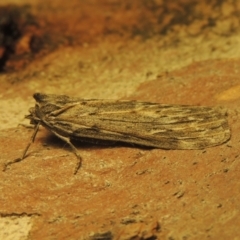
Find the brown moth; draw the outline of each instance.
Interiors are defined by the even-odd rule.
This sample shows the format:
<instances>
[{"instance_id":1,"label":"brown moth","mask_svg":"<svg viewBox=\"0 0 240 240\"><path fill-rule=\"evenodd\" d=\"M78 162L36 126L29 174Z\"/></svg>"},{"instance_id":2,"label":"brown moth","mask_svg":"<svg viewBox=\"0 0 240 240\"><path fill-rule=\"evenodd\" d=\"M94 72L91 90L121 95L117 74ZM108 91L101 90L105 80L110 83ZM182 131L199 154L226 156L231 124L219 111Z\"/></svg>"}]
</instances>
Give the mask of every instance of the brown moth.
<instances>
[{"instance_id":1,"label":"brown moth","mask_svg":"<svg viewBox=\"0 0 240 240\"><path fill-rule=\"evenodd\" d=\"M89 140L93 139L123 142L163 149L202 149L208 147L212 147L226 142L231 138L230 129L227 120L227 115L225 111L220 108L213 107L182 105L172 105L146 102L142 102L122 100L114 100L88 99L75 98L64 95L45 94L41 93L36 93L32 96L36 99L36 106L30 109L30 114L25 118L30 119L30 123L35 125L35 131L21 158L8 163L6 166L24 159L29 147L34 140L40 125L44 126L70 146L79 160L74 173L76 174L81 165L82 160L77 150L71 142L70 139L83 140Z\"/></svg>"}]
</instances>

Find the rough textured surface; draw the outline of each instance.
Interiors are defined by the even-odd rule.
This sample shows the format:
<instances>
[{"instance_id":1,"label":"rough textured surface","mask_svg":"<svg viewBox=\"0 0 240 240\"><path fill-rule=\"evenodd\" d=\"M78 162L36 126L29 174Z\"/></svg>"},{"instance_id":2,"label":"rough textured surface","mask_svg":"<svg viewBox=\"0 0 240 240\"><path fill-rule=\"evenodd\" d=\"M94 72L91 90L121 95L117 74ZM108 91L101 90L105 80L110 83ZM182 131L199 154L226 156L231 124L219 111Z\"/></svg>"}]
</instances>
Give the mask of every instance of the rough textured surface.
<instances>
[{"instance_id":1,"label":"rough textured surface","mask_svg":"<svg viewBox=\"0 0 240 240\"><path fill-rule=\"evenodd\" d=\"M82 168L77 175L73 175L76 159L67 146L42 127L25 160L14 164L6 172L0 171L0 239L182 239L240 239L238 228L240 222L239 205L240 187L239 174L240 124L239 117L240 93L240 47L239 43L240 5L237 1L202 1L198 3L186 0L175 3L156 1L112 1L108 0L70 1L18 1L2 0L1 5L15 4L14 9L29 3L28 11L37 23L34 28L25 28L20 38L12 45L15 49L5 63L0 78L1 113L0 118L0 163L3 169L4 164L16 158L20 157L29 140L33 130L20 125L27 123L22 118L35 103L31 95L35 92L43 92L68 95L85 98L130 99L175 104L210 105L220 105L228 109L228 117L231 128L232 136L229 142L220 146L203 150L169 151L157 149L148 149L115 144L104 146L74 142L84 160ZM0 58L4 52L7 45L0 45ZM38 39L35 48L30 47L33 39Z\"/></svg>"}]
</instances>

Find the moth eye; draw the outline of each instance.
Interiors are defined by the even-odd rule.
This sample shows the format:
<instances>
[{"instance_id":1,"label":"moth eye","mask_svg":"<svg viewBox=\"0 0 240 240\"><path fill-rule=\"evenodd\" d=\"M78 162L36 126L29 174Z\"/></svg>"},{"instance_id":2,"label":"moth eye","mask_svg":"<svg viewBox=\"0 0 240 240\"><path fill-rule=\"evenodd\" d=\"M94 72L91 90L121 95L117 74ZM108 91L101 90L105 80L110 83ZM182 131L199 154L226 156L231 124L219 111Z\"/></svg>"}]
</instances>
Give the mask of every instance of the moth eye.
<instances>
[{"instance_id":1,"label":"moth eye","mask_svg":"<svg viewBox=\"0 0 240 240\"><path fill-rule=\"evenodd\" d=\"M29 113L31 114L35 113L35 108L33 107L29 109Z\"/></svg>"},{"instance_id":2,"label":"moth eye","mask_svg":"<svg viewBox=\"0 0 240 240\"><path fill-rule=\"evenodd\" d=\"M31 119L30 121L30 125L31 124L35 125L38 124L39 120L33 119Z\"/></svg>"}]
</instances>

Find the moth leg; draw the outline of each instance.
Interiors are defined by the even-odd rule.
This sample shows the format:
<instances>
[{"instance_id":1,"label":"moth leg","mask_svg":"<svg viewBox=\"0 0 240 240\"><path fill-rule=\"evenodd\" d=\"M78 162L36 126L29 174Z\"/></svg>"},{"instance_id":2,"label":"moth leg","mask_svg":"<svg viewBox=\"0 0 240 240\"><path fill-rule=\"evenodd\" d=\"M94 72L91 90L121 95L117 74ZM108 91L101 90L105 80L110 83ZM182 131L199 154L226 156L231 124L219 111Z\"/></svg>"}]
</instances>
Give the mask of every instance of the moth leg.
<instances>
[{"instance_id":1,"label":"moth leg","mask_svg":"<svg viewBox=\"0 0 240 240\"><path fill-rule=\"evenodd\" d=\"M39 129L40 122L38 122L38 123L35 127L33 134L31 137L29 142L23 153L22 157L20 158L14 159L14 160L9 162L5 164L3 171L7 171L5 170L7 169L9 165L22 161L24 159L29 148L34 141L37 133Z\"/></svg>"},{"instance_id":2,"label":"moth leg","mask_svg":"<svg viewBox=\"0 0 240 240\"><path fill-rule=\"evenodd\" d=\"M72 150L76 156L78 160L78 162L74 172L74 175L77 174L77 173L80 168L82 164L82 158L79 153L75 146L71 143L70 138L66 137L63 136L54 131L51 130L56 136L68 144L72 149Z\"/></svg>"},{"instance_id":3,"label":"moth leg","mask_svg":"<svg viewBox=\"0 0 240 240\"><path fill-rule=\"evenodd\" d=\"M29 142L25 150L24 151L22 156L21 159L22 161L24 159L28 150L30 146L35 140L35 138L39 129L40 122L39 121L35 128L32 136L31 137Z\"/></svg>"}]
</instances>

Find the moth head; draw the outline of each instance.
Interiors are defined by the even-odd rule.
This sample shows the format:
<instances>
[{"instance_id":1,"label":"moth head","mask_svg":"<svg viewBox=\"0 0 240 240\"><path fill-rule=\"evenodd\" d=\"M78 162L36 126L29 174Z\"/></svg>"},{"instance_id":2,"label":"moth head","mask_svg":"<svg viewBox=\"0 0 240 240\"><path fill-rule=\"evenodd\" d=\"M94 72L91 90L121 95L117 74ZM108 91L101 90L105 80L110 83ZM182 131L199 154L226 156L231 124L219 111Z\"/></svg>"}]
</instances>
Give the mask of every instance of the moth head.
<instances>
[{"instance_id":1,"label":"moth head","mask_svg":"<svg viewBox=\"0 0 240 240\"><path fill-rule=\"evenodd\" d=\"M26 119L30 119L30 124L36 125L40 121L39 117L37 117L36 113L36 109L37 108L33 107L29 109L29 113L31 114L25 116Z\"/></svg>"}]
</instances>

